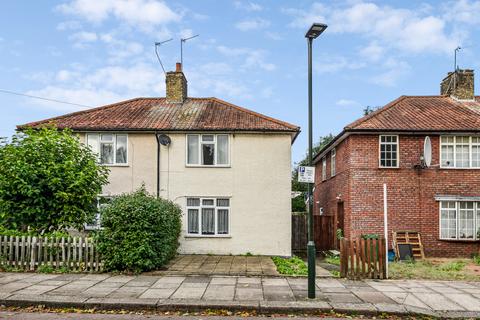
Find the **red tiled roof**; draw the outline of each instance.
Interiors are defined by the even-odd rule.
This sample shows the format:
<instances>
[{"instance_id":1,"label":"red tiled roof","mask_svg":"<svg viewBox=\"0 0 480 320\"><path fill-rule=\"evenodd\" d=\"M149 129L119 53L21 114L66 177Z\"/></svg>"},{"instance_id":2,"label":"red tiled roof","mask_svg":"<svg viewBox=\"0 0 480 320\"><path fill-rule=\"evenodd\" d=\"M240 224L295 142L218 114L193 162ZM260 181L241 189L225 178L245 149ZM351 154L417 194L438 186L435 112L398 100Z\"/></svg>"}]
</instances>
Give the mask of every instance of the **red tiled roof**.
<instances>
[{"instance_id":1,"label":"red tiled roof","mask_svg":"<svg viewBox=\"0 0 480 320\"><path fill-rule=\"evenodd\" d=\"M199 130L258 131L271 131L299 133L300 127L239 107L216 98L188 98L183 104L175 103L167 103L166 98L138 98L87 110L68 114L53 118L17 126L21 128L27 126L34 127L53 122L59 128L70 128L77 131L104 130L129 130L133 131L160 130L180 131Z\"/></svg>"},{"instance_id":2,"label":"red tiled roof","mask_svg":"<svg viewBox=\"0 0 480 320\"><path fill-rule=\"evenodd\" d=\"M476 101L459 101L447 96L403 96L391 102L382 108L366 116L359 119L345 127L345 131L370 130L377 130L419 131L480 131L480 97L476 97Z\"/></svg>"},{"instance_id":3,"label":"red tiled roof","mask_svg":"<svg viewBox=\"0 0 480 320\"><path fill-rule=\"evenodd\" d=\"M475 97L475 101L460 101L447 96L402 96L383 107L347 125L341 133L337 135L334 139L315 155L314 162L318 162L323 156L327 152L341 140L349 132L386 132L390 131L397 132L480 132L480 96Z\"/></svg>"}]
</instances>

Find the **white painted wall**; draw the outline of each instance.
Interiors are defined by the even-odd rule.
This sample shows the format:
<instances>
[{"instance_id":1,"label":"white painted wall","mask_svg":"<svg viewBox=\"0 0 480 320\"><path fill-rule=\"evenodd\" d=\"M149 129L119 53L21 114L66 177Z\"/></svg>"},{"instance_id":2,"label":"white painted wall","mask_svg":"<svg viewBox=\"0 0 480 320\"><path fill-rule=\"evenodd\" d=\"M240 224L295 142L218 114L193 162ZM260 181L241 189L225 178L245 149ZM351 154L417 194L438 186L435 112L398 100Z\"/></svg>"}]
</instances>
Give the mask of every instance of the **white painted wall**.
<instances>
[{"instance_id":1,"label":"white painted wall","mask_svg":"<svg viewBox=\"0 0 480 320\"><path fill-rule=\"evenodd\" d=\"M172 141L169 147L161 146L161 172L160 177L161 197L170 199L180 205L184 214L180 251L182 253L207 254L241 254L249 252L253 254L291 256L291 202L290 198L291 158L291 138L290 134L246 133L230 135L230 160L231 164L230 168L199 167L186 167L186 135L182 133L168 133ZM153 133L129 133L128 166L122 167L110 167L111 171L109 179L110 183L104 189L104 193L113 195L134 190L144 183L151 194L156 194L156 159L157 143ZM186 237L186 197L230 197L230 238L195 237Z\"/></svg>"}]
</instances>

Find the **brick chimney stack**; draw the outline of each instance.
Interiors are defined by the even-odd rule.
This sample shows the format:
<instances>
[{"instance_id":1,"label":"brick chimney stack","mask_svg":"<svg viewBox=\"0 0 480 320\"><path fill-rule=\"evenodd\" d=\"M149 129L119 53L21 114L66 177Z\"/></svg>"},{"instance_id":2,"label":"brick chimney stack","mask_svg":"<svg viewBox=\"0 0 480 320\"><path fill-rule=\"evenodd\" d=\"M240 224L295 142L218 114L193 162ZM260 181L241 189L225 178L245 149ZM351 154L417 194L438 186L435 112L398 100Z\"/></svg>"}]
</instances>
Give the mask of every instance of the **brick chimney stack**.
<instances>
[{"instance_id":1,"label":"brick chimney stack","mask_svg":"<svg viewBox=\"0 0 480 320\"><path fill-rule=\"evenodd\" d=\"M172 103L182 103L186 100L187 96L187 80L183 72L181 63L176 63L176 70L174 71L167 72L166 77L166 96L167 102Z\"/></svg>"},{"instance_id":2,"label":"brick chimney stack","mask_svg":"<svg viewBox=\"0 0 480 320\"><path fill-rule=\"evenodd\" d=\"M449 72L447 76L442 80L440 87L441 95L447 95L452 97L458 100L475 100L474 89L474 71L469 69L457 69L457 72Z\"/></svg>"}]
</instances>

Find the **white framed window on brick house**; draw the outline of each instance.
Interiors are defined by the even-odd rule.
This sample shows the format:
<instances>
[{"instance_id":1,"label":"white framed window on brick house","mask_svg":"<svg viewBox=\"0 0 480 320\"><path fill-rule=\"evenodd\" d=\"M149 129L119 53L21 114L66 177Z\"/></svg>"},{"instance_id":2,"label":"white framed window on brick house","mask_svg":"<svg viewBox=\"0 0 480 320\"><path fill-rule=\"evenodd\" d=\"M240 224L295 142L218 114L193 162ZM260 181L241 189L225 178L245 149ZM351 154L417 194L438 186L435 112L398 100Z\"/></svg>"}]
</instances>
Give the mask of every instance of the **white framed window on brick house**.
<instances>
[{"instance_id":1,"label":"white framed window on brick house","mask_svg":"<svg viewBox=\"0 0 480 320\"><path fill-rule=\"evenodd\" d=\"M480 168L480 137L464 136L440 136L440 164L441 168Z\"/></svg>"},{"instance_id":2,"label":"white framed window on brick house","mask_svg":"<svg viewBox=\"0 0 480 320\"><path fill-rule=\"evenodd\" d=\"M327 178L327 171L326 173L327 167L327 161L325 156L323 159L322 157L322 174L321 172L322 177L322 181L325 181Z\"/></svg>"},{"instance_id":3,"label":"white framed window on brick house","mask_svg":"<svg viewBox=\"0 0 480 320\"><path fill-rule=\"evenodd\" d=\"M226 167L230 165L230 160L229 137L227 134L187 134L186 153L186 162L187 166L213 166Z\"/></svg>"},{"instance_id":4,"label":"white framed window on brick house","mask_svg":"<svg viewBox=\"0 0 480 320\"><path fill-rule=\"evenodd\" d=\"M331 150L331 177L335 176L336 174L336 150L335 148Z\"/></svg>"},{"instance_id":5,"label":"white framed window on brick house","mask_svg":"<svg viewBox=\"0 0 480 320\"><path fill-rule=\"evenodd\" d=\"M128 161L128 134L100 133L86 133L86 142L93 152L95 152L98 156L98 160L100 164L109 165L127 165Z\"/></svg>"},{"instance_id":6,"label":"white framed window on brick house","mask_svg":"<svg viewBox=\"0 0 480 320\"><path fill-rule=\"evenodd\" d=\"M228 236L230 233L230 198L211 198L189 197L187 199L187 235L192 236Z\"/></svg>"},{"instance_id":7,"label":"white framed window on brick house","mask_svg":"<svg viewBox=\"0 0 480 320\"><path fill-rule=\"evenodd\" d=\"M379 167L384 168L399 168L399 135L379 135Z\"/></svg>"},{"instance_id":8,"label":"white framed window on brick house","mask_svg":"<svg viewBox=\"0 0 480 320\"><path fill-rule=\"evenodd\" d=\"M480 240L480 202L470 201L440 201L440 239L449 240Z\"/></svg>"}]
</instances>

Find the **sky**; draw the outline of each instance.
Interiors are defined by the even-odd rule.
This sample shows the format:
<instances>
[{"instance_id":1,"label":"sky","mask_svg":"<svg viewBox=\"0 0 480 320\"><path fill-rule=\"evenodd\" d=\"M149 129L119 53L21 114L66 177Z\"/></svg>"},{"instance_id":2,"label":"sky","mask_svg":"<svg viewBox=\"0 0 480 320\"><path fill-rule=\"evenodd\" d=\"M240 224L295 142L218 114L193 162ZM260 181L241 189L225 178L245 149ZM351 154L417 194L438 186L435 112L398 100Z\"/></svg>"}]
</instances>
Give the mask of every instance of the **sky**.
<instances>
[{"instance_id":1,"label":"sky","mask_svg":"<svg viewBox=\"0 0 480 320\"><path fill-rule=\"evenodd\" d=\"M158 49L166 71L173 70L180 59L180 39L199 34L184 45L184 71L188 80L189 95L199 97L217 97L246 108L301 126L303 131L293 145L292 158L296 162L305 155L307 144L307 45L304 34L312 22L328 23L328 29L314 41L313 62L314 139L330 133L337 134L343 127L361 116L366 106L382 106L401 95L437 95L442 78L454 68L454 49L460 45L457 61L459 67L480 70L480 1L469 0L447 1L284 1L186 0L170 1L148 0L91 0L43 1L11 0L0 3L0 89L73 103L78 105L57 103L0 92L0 136L12 136L16 125L136 97L165 96L165 78L154 51L154 43L174 38Z\"/></svg>"}]
</instances>

